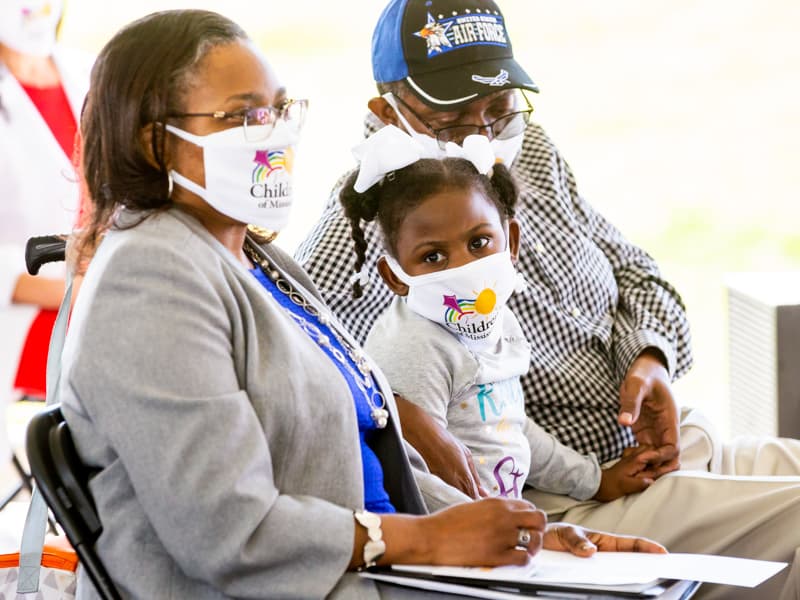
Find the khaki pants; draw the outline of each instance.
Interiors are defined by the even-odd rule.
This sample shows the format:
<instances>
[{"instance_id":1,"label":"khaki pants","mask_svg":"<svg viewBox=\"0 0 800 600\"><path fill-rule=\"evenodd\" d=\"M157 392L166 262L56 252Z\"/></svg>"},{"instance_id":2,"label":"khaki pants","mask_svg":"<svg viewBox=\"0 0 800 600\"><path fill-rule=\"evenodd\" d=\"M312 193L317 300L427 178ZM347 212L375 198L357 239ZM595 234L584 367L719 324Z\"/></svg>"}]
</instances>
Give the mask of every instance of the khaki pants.
<instances>
[{"instance_id":1,"label":"khaki pants","mask_svg":"<svg viewBox=\"0 0 800 600\"><path fill-rule=\"evenodd\" d=\"M755 589L708 585L701 586L696 598L800 600L800 441L789 439L742 437L728 443L721 443L710 424L696 411L684 410L681 416L681 471L661 477L645 492L624 497L608 503L580 502L536 491L526 492L525 497L547 511L550 520L561 520L591 528L623 534L644 536L658 541L674 552L704 553L789 562L789 567Z\"/></svg>"}]
</instances>

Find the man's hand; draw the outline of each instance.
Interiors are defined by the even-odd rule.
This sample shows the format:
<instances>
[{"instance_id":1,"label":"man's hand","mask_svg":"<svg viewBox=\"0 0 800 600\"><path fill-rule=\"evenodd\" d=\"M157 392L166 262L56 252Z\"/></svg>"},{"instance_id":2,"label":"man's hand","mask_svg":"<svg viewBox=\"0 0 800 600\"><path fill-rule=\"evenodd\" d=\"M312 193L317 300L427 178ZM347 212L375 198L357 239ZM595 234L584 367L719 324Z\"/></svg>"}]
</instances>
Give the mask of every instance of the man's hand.
<instances>
[{"instance_id":1,"label":"man's hand","mask_svg":"<svg viewBox=\"0 0 800 600\"><path fill-rule=\"evenodd\" d=\"M487 491L482 487L469 450L433 419L421 408L399 396L395 396L404 437L422 456L431 472L447 483L474 499L488 496Z\"/></svg>"},{"instance_id":2,"label":"man's hand","mask_svg":"<svg viewBox=\"0 0 800 600\"><path fill-rule=\"evenodd\" d=\"M618 420L621 425L631 426L633 433L641 446L651 446L659 456L649 462L654 478L678 469L680 465L679 426L678 410L671 389L669 375L658 352L645 350L631 365L620 388L620 409Z\"/></svg>"}]
</instances>

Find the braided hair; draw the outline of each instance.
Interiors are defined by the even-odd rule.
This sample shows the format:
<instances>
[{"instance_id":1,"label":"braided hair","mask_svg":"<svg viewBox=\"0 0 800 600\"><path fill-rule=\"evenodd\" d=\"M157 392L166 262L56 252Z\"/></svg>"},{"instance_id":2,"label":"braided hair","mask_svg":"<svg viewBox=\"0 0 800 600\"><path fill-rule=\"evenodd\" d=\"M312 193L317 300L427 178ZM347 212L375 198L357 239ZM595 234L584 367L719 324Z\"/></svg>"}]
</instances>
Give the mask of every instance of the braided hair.
<instances>
[{"instance_id":1,"label":"braided hair","mask_svg":"<svg viewBox=\"0 0 800 600\"><path fill-rule=\"evenodd\" d=\"M390 173L379 183L374 185L363 193L356 192L353 188L358 175L358 170L351 174L346 181L339 196L344 212L350 223L356 256L354 271L358 274L364 265L367 247L362 224L377 220L388 250L395 258L398 231L407 214L432 195L446 189L478 190L495 204L503 223L514 216L518 193L518 188L509 170L502 164L494 165L489 176L479 173L471 162L462 158L446 158L442 159L423 159ZM353 283L353 297L360 298L363 292L360 281Z\"/></svg>"}]
</instances>

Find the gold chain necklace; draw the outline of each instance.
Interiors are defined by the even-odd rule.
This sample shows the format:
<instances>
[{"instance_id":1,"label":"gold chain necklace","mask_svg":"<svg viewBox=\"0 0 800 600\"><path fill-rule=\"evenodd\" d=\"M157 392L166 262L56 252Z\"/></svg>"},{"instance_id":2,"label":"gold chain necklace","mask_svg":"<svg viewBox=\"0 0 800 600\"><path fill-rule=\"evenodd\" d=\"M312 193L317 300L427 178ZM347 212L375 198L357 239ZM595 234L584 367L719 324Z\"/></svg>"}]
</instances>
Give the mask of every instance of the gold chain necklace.
<instances>
[{"instance_id":1,"label":"gold chain necklace","mask_svg":"<svg viewBox=\"0 0 800 600\"><path fill-rule=\"evenodd\" d=\"M347 354L347 357L333 344L328 336L312 322L288 309L284 309L287 315L312 339L324 350L325 350L350 373L370 408L370 416L378 429L386 428L389 414L386 408L386 401L373 377L366 357L360 349L352 345L338 333L331 323L330 315L319 310L310 302L263 256L255 249L250 241L246 240L243 249L248 258L275 284L278 290L289 298L291 302L302 309L307 314L319 320L321 324L327 326Z\"/></svg>"}]
</instances>

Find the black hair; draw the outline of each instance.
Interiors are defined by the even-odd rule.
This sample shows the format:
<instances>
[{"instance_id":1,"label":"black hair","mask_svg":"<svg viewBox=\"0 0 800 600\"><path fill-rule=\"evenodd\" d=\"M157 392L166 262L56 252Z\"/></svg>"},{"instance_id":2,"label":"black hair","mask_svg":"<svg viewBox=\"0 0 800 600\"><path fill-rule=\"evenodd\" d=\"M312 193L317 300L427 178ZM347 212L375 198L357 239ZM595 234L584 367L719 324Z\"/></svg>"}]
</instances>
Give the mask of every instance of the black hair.
<instances>
[{"instance_id":1,"label":"black hair","mask_svg":"<svg viewBox=\"0 0 800 600\"><path fill-rule=\"evenodd\" d=\"M377 220L389 252L396 257L396 242L401 223L410 211L432 195L445 189L454 188L480 191L495 204L503 222L514 216L518 193L518 188L512 175L504 165L499 163L493 166L490 176L480 174L469 160L459 158L423 159L390 173L379 183L374 185L363 193L356 192L353 187L358 175L358 170L349 176L341 190L339 198L349 222L356 255L354 271L359 272L364 265L367 246L362 223ZM361 284L357 281L353 284L353 296L358 299L362 294Z\"/></svg>"},{"instance_id":2,"label":"black hair","mask_svg":"<svg viewBox=\"0 0 800 600\"><path fill-rule=\"evenodd\" d=\"M399 81L387 82L382 82L376 83L376 85L378 92L381 96L387 93L391 93L396 96L405 96L408 92L409 88L404 80L397 80Z\"/></svg>"},{"instance_id":3,"label":"black hair","mask_svg":"<svg viewBox=\"0 0 800 600\"><path fill-rule=\"evenodd\" d=\"M162 122L171 113L181 112L197 66L212 48L247 39L245 32L234 22L216 13L202 10L171 10L151 14L128 25L117 33L100 52L92 70L90 87L81 116L82 154L82 173L92 205L91 217L78 241L78 246L90 252L104 230L111 226L114 216L122 206L138 210L161 209L170 206L168 173L164 160L165 137ZM153 123L151 148L149 154L142 143L141 129Z\"/></svg>"}]
</instances>

